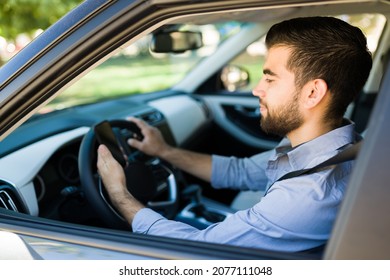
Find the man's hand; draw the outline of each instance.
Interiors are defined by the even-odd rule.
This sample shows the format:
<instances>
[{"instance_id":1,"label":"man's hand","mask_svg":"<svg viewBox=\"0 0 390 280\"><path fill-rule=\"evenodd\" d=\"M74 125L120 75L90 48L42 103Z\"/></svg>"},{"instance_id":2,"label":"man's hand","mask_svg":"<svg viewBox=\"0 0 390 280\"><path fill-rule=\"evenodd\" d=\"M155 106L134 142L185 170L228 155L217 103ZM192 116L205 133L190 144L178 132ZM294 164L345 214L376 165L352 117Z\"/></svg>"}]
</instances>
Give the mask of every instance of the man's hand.
<instances>
[{"instance_id":1,"label":"man's hand","mask_svg":"<svg viewBox=\"0 0 390 280\"><path fill-rule=\"evenodd\" d=\"M210 182L211 178L212 160L211 156L209 155L193 152L170 146L170 145L166 143L160 131L156 128L149 125L142 120L132 117L127 120L134 122L139 128L144 137L142 141L135 139L129 139L128 144L146 154L158 157L170 163L174 166L189 173L206 181Z\"/></svg>"},{"instance_id":2,"label":"man's hand","mask_svg":"<svg viewBox=\"0 0 390 280\"><path fill-rule=\"evenodd\" d=\"M135 123L139 128L144 137L142 141L132 138L128 140L128 144L133 147L139 150L148 155L163 158L170 151L172 147L167 144L164 139L160 131L156 128L151 126L142 120L134 117L129 117L128 120Z\"/></svg>"},{"instance_id":3,"label":"man's hand","mask_svg":"<svg viewBox=\"0 0 390 280\"><path fill-rule=\"evenodd\" d=\"M133 220L135 215L140 209L145 207L131 195L126 186L126 178L122 166L115 160L110 152L106 146L100 145L98 149L98 158L97 165L99 174L108 193L110 199L113 204L128 222L131 224Z\"/></svg>"}]
</instances>

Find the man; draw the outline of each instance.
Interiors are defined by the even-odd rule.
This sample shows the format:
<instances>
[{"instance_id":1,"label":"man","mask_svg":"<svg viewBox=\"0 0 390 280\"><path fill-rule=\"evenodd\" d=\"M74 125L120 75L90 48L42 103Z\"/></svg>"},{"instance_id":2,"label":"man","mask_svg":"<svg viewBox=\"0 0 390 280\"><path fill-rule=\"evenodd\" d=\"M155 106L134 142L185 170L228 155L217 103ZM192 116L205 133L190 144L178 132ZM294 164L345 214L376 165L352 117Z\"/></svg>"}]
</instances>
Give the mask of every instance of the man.
<instances>
[{"instance_id":1,"label":"man","mask_svg":"<svg viewBox=\"0 0 390 280\"><path fill-rule=\"evenodd\" d=\"M135 232L173 237L282 251L302 251L322 245L328 239L353 166L351 161L310 174L278 181L285 173L313 167L338 153L356 140L353 124L346 122L343 116L348 105L360 91L367 79L373 61L366 45L366 39L361 30L335 18L327 17L312 17L288 20L275 25L269 31L266 38L268 52L263 70L263 77L253 91L254 95L260 98L261 126L265 132L286 136L275 150L243 159L205 155L169 146L164 140L158 130L137 119L131 119L140 127L144 140L130 139L130 145L150 155L157 156L184 170L209 182L216 188L232 187L244 190L268 190L261 201L249 209L239 211L230 217L203 230L199 230L183 223L168 220L141 204L127 191L123 171L104 145L98 148L98 169L112 202L130 224Z\"/></svg>"}]
</instances>

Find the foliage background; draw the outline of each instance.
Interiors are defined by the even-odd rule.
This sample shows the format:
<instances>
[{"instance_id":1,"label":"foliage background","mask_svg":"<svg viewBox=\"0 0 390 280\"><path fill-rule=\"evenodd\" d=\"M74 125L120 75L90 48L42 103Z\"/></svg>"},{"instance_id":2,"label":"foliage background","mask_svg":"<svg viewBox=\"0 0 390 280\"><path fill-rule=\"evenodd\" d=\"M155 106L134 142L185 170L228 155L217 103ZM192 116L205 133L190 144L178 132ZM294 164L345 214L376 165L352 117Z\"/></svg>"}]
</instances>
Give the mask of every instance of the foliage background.
<instances>
[{"instance_id":1,"label":"foliage background","mask_svg":"<svg viewBox=\"0 0 390 280\"><path fill-rule=\"evenodd\" d=\"M0 0L0 36L1 36L8 40L15 40L20 33L25 33L32 35L37 29L45 29L55 22L73 8L82 2L82 0Z\"/></svg>"}]
</instances>

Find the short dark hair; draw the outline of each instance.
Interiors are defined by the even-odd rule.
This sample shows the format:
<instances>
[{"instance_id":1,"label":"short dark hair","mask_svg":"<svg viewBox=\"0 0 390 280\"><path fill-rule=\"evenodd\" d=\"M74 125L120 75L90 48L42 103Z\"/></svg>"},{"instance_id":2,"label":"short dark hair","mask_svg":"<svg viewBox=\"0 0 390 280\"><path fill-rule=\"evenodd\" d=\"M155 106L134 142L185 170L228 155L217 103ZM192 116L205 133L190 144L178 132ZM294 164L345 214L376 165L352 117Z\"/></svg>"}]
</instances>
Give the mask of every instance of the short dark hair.
<instances>
[{"instance_id":1,"label":"short dark hair","mask_svg":"<svg viewBox=\"0 0 390 280\"><path fill-rule=\"evenodd\" d=\"M360 29L349 24L342 20L332 17L304 17L287 20L279 23L271 27L266 37L266 45L268 49L279 45L291 48L291 55L287 67L296 75L296 84L300 88L309 81L315 79L319 78L325 81L332 96L332 100L324 117L328 121L337 122L343 117L348 106L361 91L367 79L372 66L372 59L371 54L367 47L367 41L365 36Z\"/></svg>"}]
</instances>

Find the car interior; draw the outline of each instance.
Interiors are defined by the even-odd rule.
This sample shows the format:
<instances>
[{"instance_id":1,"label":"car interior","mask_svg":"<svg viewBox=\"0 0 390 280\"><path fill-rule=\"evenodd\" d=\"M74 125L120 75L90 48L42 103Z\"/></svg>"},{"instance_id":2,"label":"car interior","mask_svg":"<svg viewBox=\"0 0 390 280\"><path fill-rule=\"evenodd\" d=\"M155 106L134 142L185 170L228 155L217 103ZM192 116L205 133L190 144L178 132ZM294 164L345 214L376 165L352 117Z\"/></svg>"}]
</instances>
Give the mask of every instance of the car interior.
<instances>
[{"instance_id":1,"label":"car interior","mask_svg":"<svg viewBox=\"0 0 390 280\"><path fill-rule=\"evenodd\" d=\"M258 99L251 94L251 89L261 76L261 64L265 55L262 51L264 36L271 24L287 18L311 15L330 15L340 17L365 27L373 43L373 68L368 81L360 95L347 111L345 116L356 124L356 130L364 136L369 132L368 124L388 61L390 50L390 29L386 21L390 15L390 6L382 1L371 5L358 4L353 6L346 4L323 6L292 7L261 10L240 11L225 14L215 13L177 18L145 36L130 41L85 76L71 85L44 106L22 125L1 141L0 150L0 207L30 216L79 225L130 231L130 227L110 203L97 173L96 156L98 141L95 128L98 123L107 120L131 163L126 175L136 196L149 207L171 219L184 222L200 229L221 221L236 211L250 207L261 199L262 192L212 189L208 183L196 178L157 158L148 156L126 145L125 141L137 134L137 129L126 118L137 117L158 128L169 144L198 152L229 156L246 157L274 148L282 138L264 133L259 126L260 113ZM94 99L88 88L88 79L112 63L126 63L142 56L155 59L154 64L168 63L176 77L166 85L131 93L123 85L115 99L103 94L100 99ZM220 41L208 45L201 42L196 46L186 46L182 49L174 49L165 44L166 40L173 40L172 34L176 33L196 41L196 36L208 34L209 38L217 31L216 26L230 34L226 35L219 33ZM84 97L72 97L73 90L80 87ZM122 85L122 79L111 77L116 85ZM255 48L256 56L248 58L248 52ZM155 83L140 77L142 84ZM191 65L184 69L179 59ZM103 81L98 87L103 91L107 88ZM134 71L141 67L134 64L129 71Z\"/></svg>"}]
</instances>

